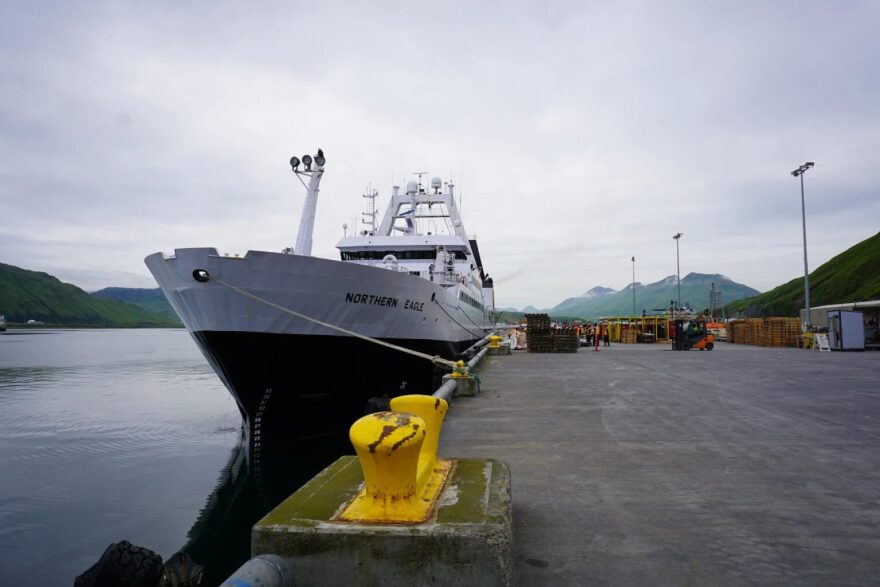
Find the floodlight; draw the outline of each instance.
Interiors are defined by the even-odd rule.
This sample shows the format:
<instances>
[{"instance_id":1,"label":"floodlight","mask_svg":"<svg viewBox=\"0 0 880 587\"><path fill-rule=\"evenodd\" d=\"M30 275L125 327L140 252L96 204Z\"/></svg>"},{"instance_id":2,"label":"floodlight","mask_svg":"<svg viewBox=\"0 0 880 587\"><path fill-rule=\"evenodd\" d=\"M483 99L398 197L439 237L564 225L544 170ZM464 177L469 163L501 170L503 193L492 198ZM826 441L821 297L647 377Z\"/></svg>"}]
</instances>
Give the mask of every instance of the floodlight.
<instances>
[{"instance_id":1,"label":"floodlight","mask_svg":"<svg viewBox=\"0 0 880 587\"><path fill-rule=\"evenodd\" d=\"M312 159L313 158L309 155L307 154L302 157L302 162L308 172L311 169Z\"/></svg>"},{"instance_id":2,"label":"floodlight","mask_svg":"<svg viewBox=\"0 0 880 587\"><path fill-rule=\"evenodd\" d=\"M324 166L325 162L325 158L322 149L319 148L316 155L314 160L317 166L322 167Z\"/></svg>"},{"instance_id":3,"label":"floodlight","mask_svg":"<svg viewBox=\"0 0 880 587\"><path fill-rule=\"evenodd\" d=\"M300 163L300 159L298 157L294 156L290 158L290 164L291 166L293 171L296 171Z\"/></svg>"}]
</instances>

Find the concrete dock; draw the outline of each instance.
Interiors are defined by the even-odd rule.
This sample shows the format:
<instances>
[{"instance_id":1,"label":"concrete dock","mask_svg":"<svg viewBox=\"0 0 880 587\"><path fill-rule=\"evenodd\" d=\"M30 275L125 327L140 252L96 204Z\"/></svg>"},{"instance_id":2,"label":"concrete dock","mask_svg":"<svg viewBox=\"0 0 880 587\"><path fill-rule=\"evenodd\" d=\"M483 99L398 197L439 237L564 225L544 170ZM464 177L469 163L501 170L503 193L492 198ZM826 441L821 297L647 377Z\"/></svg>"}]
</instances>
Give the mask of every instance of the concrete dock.
<instances>
[{"instance_id":1,"label":"concrete dock","mask_svg":"<svg viewBox=\"0 0 880 587\"><path fill-rule=\"evenodd\" d=\"M880 584L880 353L821 353L720 343L713 352L672 352L667 345L614 345L599 352L583 348L577 354L531 354L520 351L505 357L489 357L479 369L482 394L454 399L441 439L440 454L445 457L487 457L508 462L512 472L515 565L520 585L870 585Z\"/></svg>"}]
</instances>

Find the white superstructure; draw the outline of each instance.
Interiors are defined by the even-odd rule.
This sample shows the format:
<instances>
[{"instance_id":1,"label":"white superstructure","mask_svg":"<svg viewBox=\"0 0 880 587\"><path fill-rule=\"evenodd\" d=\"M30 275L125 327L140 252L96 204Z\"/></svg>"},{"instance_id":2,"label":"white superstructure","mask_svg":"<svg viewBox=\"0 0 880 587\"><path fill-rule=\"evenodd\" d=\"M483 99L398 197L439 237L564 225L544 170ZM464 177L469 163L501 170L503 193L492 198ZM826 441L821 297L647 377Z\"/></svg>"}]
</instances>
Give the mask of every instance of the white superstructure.
<instances>
[{"instance_id":1,"label":"white superstructure","mask_svg":"<svg viewBox=\"0 0 880 587\"><path fill-rule=\"evenodd\" d=\"M493 306L491 292L491 282L483 271L475 239L468 238L454 198L454 185L448 182L444 190L440 177L434 177L429 190L416 181L408 181L405 193L401 193L398 186L394 187L388 207L378 228L372 223L357 236L345 237L337 245L343 261L405 273L427 280L453 292L468 307L468 315L486 320L492 320Z\"/></svg>"},{"instance_id":2,"label":"white superstructure","mask_svg":"<svg viewBox=\"0 0 880 587\"><path fill-rule=\"evenodd\" d=\"M403 193L395 186L386 212L377 226L374 203L378 194L370 189L364 230L337 243L340 259L323 259L311 256L318 192L325 162L322 150L314 156L292 157L290 166L307 191L295 247L279 252L250 251L242 257L220 256L215 248L177 249L173 255L157 253L144 259L171 304L233 396L250 426L269 417L282 411L281 404L291 411L336 409L344 422L361 409L366 396L432 392L433 364L344 333L372 337L434 356L455 357L491 330L493 322L492 280L484 272L476 239L468 237L455 202L453 185L434 177L427 189L418 181L409 181ZM330 357L344 368L311 381L311 374L291 367L292 361L315 365ZM320 426L314 417L299 421L303 427ZM327 407L315 408L316 397L327 397ZM199 272L207 272L214 280L197 279ZM329 329L319 323L328 323L343 330Z\"/></svg>"}]
</instances>

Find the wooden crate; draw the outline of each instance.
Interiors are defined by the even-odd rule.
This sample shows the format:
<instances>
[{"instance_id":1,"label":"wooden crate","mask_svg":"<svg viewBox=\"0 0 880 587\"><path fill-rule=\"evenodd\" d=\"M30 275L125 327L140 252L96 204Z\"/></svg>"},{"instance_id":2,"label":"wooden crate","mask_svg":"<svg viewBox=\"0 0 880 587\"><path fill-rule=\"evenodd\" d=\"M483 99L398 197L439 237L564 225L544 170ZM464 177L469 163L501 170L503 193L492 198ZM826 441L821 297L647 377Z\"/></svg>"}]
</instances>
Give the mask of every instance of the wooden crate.
<instances>
[{"instance_id":1,"label":"wooden crate","mask_svg":"<svg viewBox=\"0 0 880 587\"><path fill-rule=\"evenodd\" d=\"M620 342L624 344L637 344L638 331L634 329L627 329L621 331L621 337Z\"/></svg>"}]
</instances>

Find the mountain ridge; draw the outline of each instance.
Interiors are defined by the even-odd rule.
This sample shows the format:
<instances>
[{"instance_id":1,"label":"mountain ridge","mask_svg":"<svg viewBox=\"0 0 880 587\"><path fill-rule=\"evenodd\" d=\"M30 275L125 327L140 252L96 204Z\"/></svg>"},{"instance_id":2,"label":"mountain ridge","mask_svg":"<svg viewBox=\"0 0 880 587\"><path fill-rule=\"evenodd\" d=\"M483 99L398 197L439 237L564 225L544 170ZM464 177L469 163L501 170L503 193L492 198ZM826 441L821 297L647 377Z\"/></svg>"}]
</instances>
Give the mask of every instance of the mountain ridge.
<instances>
[{"instance_id":1,"label":"mountain ridge","mask_svg":"<svg viewBox=\"0 0 880 587\"><path fill-rule=\"evenodd\" d=\"M30 270L11 265L0 263L0 310L10 323L25 323L29 320L55 325L91 327L174 327L178 325L164 317L132 304L116 300L95 298L77 286L63 282L48 273Z\"/></svg>"},{"instance_id":2,"label":"mountain ridge","mask_svg":"<svg viewBox=\"0 0 880 587\"><path fill-rule=\"evenodd\" d=\"M160 288L138 288L109 287L90 293L94 298L116 300L132 304L150 312L163 317L179 326L183 327L182 323L167 300Z\"/></svg>"},{"instance_id":3,"label":"mountain ridge","mask_svg":"<svg viewBox=\"0 0 880 587\"><path fill-rule=\"evenodd\" d=\"M824 305L880 299L880 232L850 247L832 258L809 274L811 307ZM742 317L797 316L804 305L804 277L799 276L763 294L727 304L724 310L731 316Z\"/></svg>"},{"instance_id":4,"label":"mountain ridge","mask_svg":"<svg viewBox=\"0 0 880 587\"><path fill-rule=\"evenodd\" d=\"M542 310L529 306L522 311L525 313L541 312L559 316L577 316L592 320L605 316L630 316L633 310L633 283L620 290L602 286L594 286L580 296L567 298L555 306ZM736 282L720 274L706 274L692 272L681 278L681 303L698 311L709 307L711 282L715 282L717 290L722 292L722 301L741 299L759 294L758 290ZM650 284L635 283L636 301L636 313L640 315L643 309L648 315L669 307L672 300L677 300L678 292L678 280L676 275L670 275Z\"/></svg>"}]
</instances>

